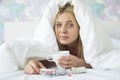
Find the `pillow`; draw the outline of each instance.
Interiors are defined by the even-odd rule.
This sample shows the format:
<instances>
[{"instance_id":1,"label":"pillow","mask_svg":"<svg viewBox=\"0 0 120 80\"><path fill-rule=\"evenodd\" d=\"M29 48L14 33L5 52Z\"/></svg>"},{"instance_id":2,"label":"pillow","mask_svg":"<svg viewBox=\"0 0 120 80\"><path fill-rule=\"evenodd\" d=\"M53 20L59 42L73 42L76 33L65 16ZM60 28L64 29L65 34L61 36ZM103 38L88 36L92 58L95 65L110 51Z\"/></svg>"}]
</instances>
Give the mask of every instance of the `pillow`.
<instances>
[{"instance_id":1,"label":"pillow","mask_svg":"<svg viewBox=\"0 0 120 80\"><path fill-rule=\"evenodd\" d=\"M13 72L17 70L18 70L18 65L17 67L16 59L8 44L9 43L4 43L4 44L0 46L0 74L4 73L8 73Z\"/></svg>"},{"instance_id":2,"label":"pillow","mask_svg":"<svg viewBox=\"0 0 120 80\"><path fill-rule=\"evenodd\" d=\"M32 59L37 59L41 60L39 59L43 60L47 58L45 57L50 54L53 54L54 53L52 49L44 45L37 41L31 40L19 40L17 41L12 41L3 43L0 47L0 74L13 72L15 71L22 70L24 69L25 65L28 61L28 60L34 58Z\"/></svg>"}]
</instances>

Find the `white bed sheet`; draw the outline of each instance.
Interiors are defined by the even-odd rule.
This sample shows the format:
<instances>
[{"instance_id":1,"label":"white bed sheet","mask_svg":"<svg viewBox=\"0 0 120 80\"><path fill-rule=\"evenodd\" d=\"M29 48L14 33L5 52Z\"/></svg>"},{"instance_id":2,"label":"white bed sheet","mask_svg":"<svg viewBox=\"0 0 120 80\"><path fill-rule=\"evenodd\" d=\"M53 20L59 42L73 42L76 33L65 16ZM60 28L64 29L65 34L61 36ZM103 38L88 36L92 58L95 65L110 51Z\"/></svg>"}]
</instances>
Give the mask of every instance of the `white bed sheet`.
<instances>
[{"instance_id":1,"label":"white bed sheet","mask_svg":"<svg viewBox=\"0 0 120 80\"><path fill-rule=\"evenodd\" d=\"M120 70L101 70L91 69L87 69L87 72L86 73L78 74L72 74L72 76L65 75L63 76L49 77L41 75L28 75L23 72L23 70L17 71L13 73L3 74L2 75L0 74L1 77L0 78L0 80L120 80Z\"/></svg>"}]
</instances>

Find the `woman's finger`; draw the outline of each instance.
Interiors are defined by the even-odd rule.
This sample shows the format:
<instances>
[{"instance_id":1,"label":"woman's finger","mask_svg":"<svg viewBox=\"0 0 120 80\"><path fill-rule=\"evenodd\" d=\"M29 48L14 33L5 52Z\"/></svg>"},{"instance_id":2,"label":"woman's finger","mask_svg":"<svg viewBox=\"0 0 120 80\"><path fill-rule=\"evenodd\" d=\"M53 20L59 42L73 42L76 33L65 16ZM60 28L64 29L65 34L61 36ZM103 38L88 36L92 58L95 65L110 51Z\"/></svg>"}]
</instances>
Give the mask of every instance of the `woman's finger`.
<instances>
[{"instance_id":1,"label":"woman's finger","mask_svg":"<svg viewBox=\"0 0 120 80\"><path fill-rule=\"evenodd\" d=\"M40 73L40 66L39 68L37 61L35 64L31 64L32 67L35 73L38 74Z\"/></svg>"},{"instance_id":2,"label":"woman's finger","mask_svg":"<svg viewBox=\"0 0 120 80\"><path fill-rule=\"evenodd\" d=\"M45 68L45 66L40 62L38 62L39 69L40 68Z\"/></svg>"},{"instance_id":3,"label":"woman's finger","mask_svg":"<svg viewBox=\"0 0 120 80\"><path fill-rule=\"evenodd\" d=\"M70 60L70 57L68 56L62 56L62 58L61 56L59 60L60 60L63 61L61 60L68 61Z\"/></svg>"},{"instance_id":4,"label":"woman's finger","mask_svg":"<svg viewBox=\"0 0 120 80\"><path fill-rule=\"evenodd\" d=\"M36 72L31 65L27 65L25 68L25 73L30 74L36 74Z\"/></svg>"},{"instance_id":5,"label":"woman's finger","mask_svg":"<svg viewBox=\"0 0 120 80\"><path fill-rule=\"evenodd\" d=\"M72 67L69 65L62 65L63 68L68 69Z\"/></svg>"}]
</instances>

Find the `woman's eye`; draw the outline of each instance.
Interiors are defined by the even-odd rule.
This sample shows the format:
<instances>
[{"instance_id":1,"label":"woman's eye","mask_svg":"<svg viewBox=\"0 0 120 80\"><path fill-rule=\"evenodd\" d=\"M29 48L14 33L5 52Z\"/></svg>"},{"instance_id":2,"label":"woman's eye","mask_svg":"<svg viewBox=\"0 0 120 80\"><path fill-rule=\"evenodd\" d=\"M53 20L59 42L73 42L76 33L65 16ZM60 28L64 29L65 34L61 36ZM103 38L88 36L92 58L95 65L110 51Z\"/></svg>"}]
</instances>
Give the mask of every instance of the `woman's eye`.
<instances>
[{"instance_id":1,"label":"woman's eye","mask_svg":"<svg viewBox=\"0 0 120 80\"><path fill-rule=\"evenodd\" d=\"M61 27L62 25L61 24L57 24L57 27Z\"/></svg>"},{"instance_id":2,"label":"woman's eye","mask_svg":"<svg viewBox=\"0 0 120 80\"><path fill-rule=\"evenodd\" d=\"M73 27L75 25L71 23L67 25L69 26L67 27Z\"/></svg>"}]
</instances>

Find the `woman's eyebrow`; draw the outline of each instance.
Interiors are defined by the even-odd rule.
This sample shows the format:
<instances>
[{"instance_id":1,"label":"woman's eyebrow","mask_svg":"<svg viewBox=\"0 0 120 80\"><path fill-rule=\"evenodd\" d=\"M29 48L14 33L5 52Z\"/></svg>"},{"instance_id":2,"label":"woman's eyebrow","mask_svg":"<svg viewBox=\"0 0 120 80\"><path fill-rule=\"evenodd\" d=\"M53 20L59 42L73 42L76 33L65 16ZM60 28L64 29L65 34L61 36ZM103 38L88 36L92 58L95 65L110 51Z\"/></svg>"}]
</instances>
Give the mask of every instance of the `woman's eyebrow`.
<instances>
[{"instance_id":1,"label":"woman's eyebrow","mask_svg":"<svg viewBox=\"0 0 120 80\"><path fill-rule=\"evenodd\" d=\"M68 20L67 22L72 22L72 20Z\"/></svg>"},{"instance_id":2,"label":"woman's eyebrow","mask_svg":"<svg viewBox=\"0 0 120 80\"><path fill-rule=\"evenodd\" d=\"M56 23L62 23L60 21L56 21Z\"/></svg>"},{"instance_id":3,"label":"woman's eyebrow","mask_svg":"<svg viewBox=\"0 0 120 80\"><path fill-rule=\"evenodd\" d=\"M73 21L71 20L69 20L65 22L67 22L68 23ZM60 21L56 21L56 23L62 23Z\"/></svg>"}]
</instances>

